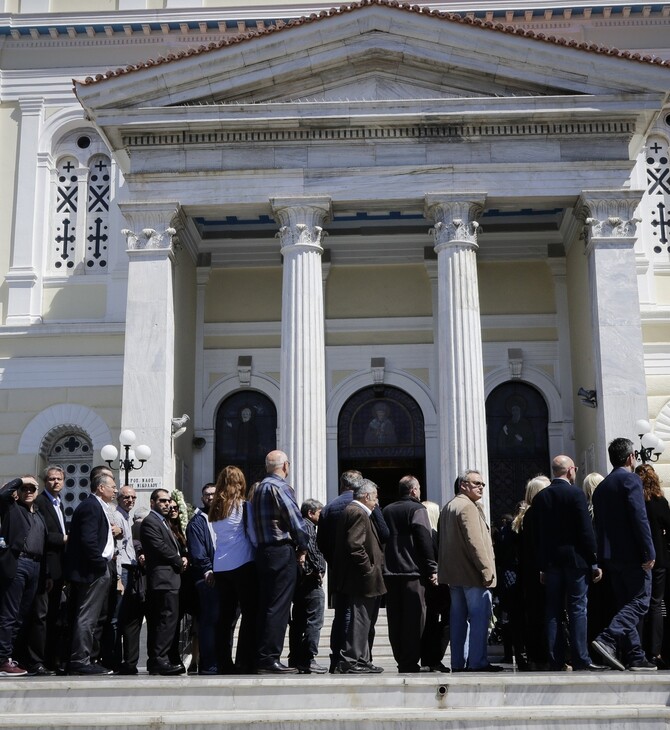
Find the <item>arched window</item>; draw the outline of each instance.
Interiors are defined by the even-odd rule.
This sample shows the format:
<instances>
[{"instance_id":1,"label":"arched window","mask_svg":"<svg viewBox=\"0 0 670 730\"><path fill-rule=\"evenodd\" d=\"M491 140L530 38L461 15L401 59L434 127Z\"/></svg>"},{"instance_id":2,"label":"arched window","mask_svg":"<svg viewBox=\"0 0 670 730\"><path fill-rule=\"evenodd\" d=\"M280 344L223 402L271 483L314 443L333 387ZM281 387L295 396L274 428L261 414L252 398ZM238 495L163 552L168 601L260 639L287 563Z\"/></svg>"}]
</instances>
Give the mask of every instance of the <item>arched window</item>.
<instances>
[{"instance_id":1,"label":"arched window","mask_svg":"<svg viewBox=\"0 0 670 730\"><path fill-rule=\"evenodd\" d=\"M398 499L398 482L404 475L411 474L418 478L425 498L425 439L423 414L419 405L412 397L399 388L387 386L380 390L371 386L363 389L351 396L343 406L338 419L338 455L340 472L350 469L360 470L364 476L377 484L380 502L383 506Z\"/></svg>"},{"instance_id":2,"label":"arched window","mask_svg":"<svg viewBox=\"0 0 670 730\"><path fill-rule=\"evenodd\" d=\"M45 464L60 465L65 473L65 481L62 496L67 522L71 519L74 511L78 504L90 495L90 474L92 466L93 451L90 439L84 434L75 430L70 426L53 429L44 439L41 451Z\"/></svg>"},{"instance_id":3,"label":"arched window","mask_svg":"<svg viewBox=\"0 0 670 730\"><path fill-rule=\"evenodd\" d=\"M54 152L56 163L52 176L49 237L47 260L48 273L60 276L88 273L100 273L106 270L108 263L109 215L112 186L111 160L101 140L91 133L78 131L69 133L58 143Z\"/></svg>"},{"instance_id":4,"label":"arched window","mask_svg":"<svg viewBox=\"0 0 670 730\"><path fill-rule=\"evenodd\" d=\"M515 380L501 384L492 391L486 401L487 437L488 445L491 518L493 524L505 513L513 514L519 501L523 499L526 481L539 474L549 475L548 420L548 408L543 396L535 387L523 382Z\"/></svg>"},{"instance_id":5,"label":"arched window","mask_svg":"<svg viewBox=\"0 0 670 730\"><path fill-rule=\"evenodd\" d=\"M243 472L248 485L263 478L265 474L265 455L276 448L277 413L274 403L264 394L250 389L233 393L223 401L218 410L216 421L215 479L221 469L228 465L238 466Z\"/></svg>"}]
</instances>

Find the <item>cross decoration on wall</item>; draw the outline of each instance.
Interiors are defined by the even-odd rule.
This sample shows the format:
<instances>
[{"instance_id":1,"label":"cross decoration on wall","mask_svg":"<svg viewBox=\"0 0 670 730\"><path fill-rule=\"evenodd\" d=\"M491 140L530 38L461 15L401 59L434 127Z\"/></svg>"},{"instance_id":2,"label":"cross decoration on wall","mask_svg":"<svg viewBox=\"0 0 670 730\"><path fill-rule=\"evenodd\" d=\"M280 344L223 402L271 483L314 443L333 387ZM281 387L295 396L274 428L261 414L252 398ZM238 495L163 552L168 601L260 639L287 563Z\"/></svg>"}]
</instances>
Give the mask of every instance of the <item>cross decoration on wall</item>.
<instances>
[{"instance_id":1,"label":"cross decoration on wall","mask_svg":"<svg viewBox=\"0 0 670 730\"><path fill-rule=\"evenodd\" d=\"M670 249L670 216L668 212L670 208L670 156L667 142L662 138L658 137L651 140L647 148L647 192L651 199L651 233L653 237L653 251L658 254Z\"/></svg>"}]
</instances>

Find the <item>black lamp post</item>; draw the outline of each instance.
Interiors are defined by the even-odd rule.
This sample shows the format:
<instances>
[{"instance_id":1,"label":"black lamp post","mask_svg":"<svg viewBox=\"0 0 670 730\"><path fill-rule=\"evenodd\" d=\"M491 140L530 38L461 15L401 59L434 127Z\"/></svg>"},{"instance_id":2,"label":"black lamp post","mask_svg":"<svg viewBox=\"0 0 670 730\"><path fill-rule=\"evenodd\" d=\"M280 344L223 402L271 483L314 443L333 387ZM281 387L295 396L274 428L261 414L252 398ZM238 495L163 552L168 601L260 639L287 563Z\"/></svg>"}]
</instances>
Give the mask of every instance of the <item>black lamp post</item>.
<instances>
[{"instance_id":1,"label":"black lamp post","mask_svg":"<svg viewBox=\"0 0 670 730\"><path fill-rule=\"evenodd\" d=\"M111 469L123 469L124 473L124 484L129 484L129 476L131 471L138 470L148 461L151 455L151 448L145 445L139 445L133 449L136 439L135 433L128 428L120 433L120 443L125 452L122 459L116 447L110 444L104 446L101 450L101 457L108 464ZM118 467L113 467L112 462L118 458L119 460Z\"/></svg>"}]
</instances>

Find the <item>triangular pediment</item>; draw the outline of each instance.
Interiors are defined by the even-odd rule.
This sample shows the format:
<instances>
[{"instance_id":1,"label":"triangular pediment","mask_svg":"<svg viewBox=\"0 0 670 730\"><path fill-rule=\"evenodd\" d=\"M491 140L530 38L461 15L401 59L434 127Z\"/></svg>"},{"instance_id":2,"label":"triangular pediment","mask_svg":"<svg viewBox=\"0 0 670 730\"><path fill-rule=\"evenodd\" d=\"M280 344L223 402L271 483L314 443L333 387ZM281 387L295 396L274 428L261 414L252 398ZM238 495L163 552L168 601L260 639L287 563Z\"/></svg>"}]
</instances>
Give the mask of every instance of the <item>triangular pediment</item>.
<instances>
[{"instance_id":1,"label":"triangular pediment","mask_svg":"<svg viewBox=\"0 0 670 730\"><path fill-rule=\"evenodd\" d=\"M322 102L347 100L366 101L492 97L605 95L667 90L670 86L670 69L664 66L625 60L616 56L525 36L521 33L469 24L454 16L406 7L395 7L380 1L332 12L277 28L112 72L105 78L76 83L77 96L93 118L107 110L134 109L203 105L280 102L303 100Z\"/></svg>"}]
</instances>

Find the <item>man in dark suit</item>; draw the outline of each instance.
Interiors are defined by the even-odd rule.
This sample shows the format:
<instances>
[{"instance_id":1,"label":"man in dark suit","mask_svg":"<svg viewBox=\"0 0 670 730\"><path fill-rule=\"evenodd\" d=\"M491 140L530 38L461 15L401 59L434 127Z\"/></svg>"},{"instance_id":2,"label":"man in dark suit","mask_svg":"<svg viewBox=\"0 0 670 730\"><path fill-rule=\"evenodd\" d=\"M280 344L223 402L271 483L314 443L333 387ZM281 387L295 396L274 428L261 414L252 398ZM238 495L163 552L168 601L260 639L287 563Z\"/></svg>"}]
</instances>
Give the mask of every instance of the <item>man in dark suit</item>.
<instances>
[{"instance_id":1,"label":"man in dark suit","mask_svg":"<svg viewBox=\"0 0 670 730\"><path fill-rule=\"evenodd\" d=\"M117 489L114 479L107 471L91 478L91 490L92 494L77 507L73 515L65 555L66 575L70 582L70 591L72 630L70 657L67 670L70 674L91 675L108 673L103 667L93 661L99 652L100 635L110 587L109 564L114 555L114 540L110 522L104 507L115 499Z\"/></svg>"},{"instance_id":2,"label":"man in dark suit","mask_svg":"<svg viewBox=\"0 0 670 730\"><path fill-rule=\"evenodd\" d=\"M51 579L51 589L46 591L46 586L40 586L34 601L28 634L25 638L25 648L21 651L30 675L41 676L53 675L60 664L63 644L64 627L62 619L61 605L64 583L64 559L67 534L64 509L61 496L64 484L64 472L61 466L50 465L44 470L43 477L44 488L35 499L35 507L41 515L47 527L46 560L48 572Z\"/></svg>"},{"instance_id":3,"label":"man in dark suit","mask_svg":"<svg viewBox=\"0 0 670 730\"><path fill-rule=\"evenodd\" d=\"M33 507L38 488L36 479L32 475L12 480L0 489L0 532L3 542L0 552L0 676L19 676L27 674L26 669L12 659L14 643L24 618L29 612L37 587L44 575L45 563L44 558L46 539L46 527L41 516Z\"/></svg>"},{"instance_id":4,"label":"man in dark suit","mask_svg":"<svg viewBox=\"0 0 670 730\"><path fill-rule=\"evenodd\" d=\"M166 519L169 513L170 496L167 490L157 489L152 492L150 499L151 512L141 521L140 535L147 576L147 668L150 674L159 674L165 676L178 675L185 671L182 664L174 664L169 661L168 654L177 629L179 617L179 591L181 584L181 573L187 568L187 559L180 555L179 547L169 526Z\"/></svg>"},{"instance_id":5,"label":"man in dark suit","mask_svg":"<svg viewBox=\"0 0 670 730\"><path fill-rule=\"evenodd\" d=\"M601 670L605 668L591 662L587 646L587 594L589 578L598 583L603 574L597 564L595 537L585 495L574 483L577 470L571 457L560 455L552 460L553 481L533 499L533 509L538 519L538 554L540 570L540 582L546 586L546 629L551 669L562 670L566 663L564 634L561 629L561 620L566 604L568 614L572 667L574 671Z\"/></svg>"},{"instance_id":6,"label":"man in dark suit","mask_svg":"<svg viewBox=\"0 0 670 730\"><path fill-rule=\"evenodd\" d=\"M363 479L353 492L353 500L346 508L338 522L336 540L337 590L348 597L351 617L340 662L334 671L345 674L361 674L378 673L384 671L371 663L369 644L369 633L378 607L378 598L386 593L383 576L383 550L375 525L369 517L377 503L377 488L373 482Z\"/></svg>"},{"instance_id":7,"label":"man in dark suit","mask_svg":"<svg viewBox=\"0 0 670 730\"><path fill-rule=\"evenodd\" d=\"M627 438L616 438L609 444L608 453L614 470L598 485L593 494L594 515L599 555L611 587L616 613L610 623L592 643L592 647L609 667L621 670L652 671L657 669L656 665L648 661L641 646L638 625L649 609L651 590L651 573L655 560L655 553L644 501L642 482L634 471L637 460L633 443Z\"/></svg>"},{"instance_id":8,"label":"man in dark suit","mask_svg":"<svg viewBox=\"0 0 670 730\"><path fill-rule=\"evenodd\" d=\"M317 546L325 558L328 565L329 581L328 585L334 611L330 637L330 673L334 673L340 660L350 620L349 600L347 596L337 590L336 540L338 522L345 509L352 502L354 489L363 481L361 471L349 470L342 473L339 482L340 494L324 507L319 518L317 533ZM389 539L389 531L380 508L377 504L372 511L371 517L382 545ZM369 640L371 650L375 634L374 627L377 618L374 614ZM378 598L377 613L379 608Z\"/></svg>"}]
</instances>

